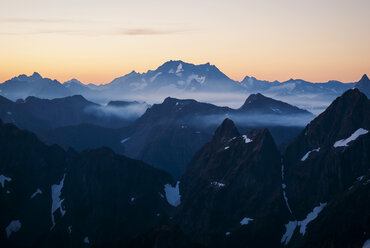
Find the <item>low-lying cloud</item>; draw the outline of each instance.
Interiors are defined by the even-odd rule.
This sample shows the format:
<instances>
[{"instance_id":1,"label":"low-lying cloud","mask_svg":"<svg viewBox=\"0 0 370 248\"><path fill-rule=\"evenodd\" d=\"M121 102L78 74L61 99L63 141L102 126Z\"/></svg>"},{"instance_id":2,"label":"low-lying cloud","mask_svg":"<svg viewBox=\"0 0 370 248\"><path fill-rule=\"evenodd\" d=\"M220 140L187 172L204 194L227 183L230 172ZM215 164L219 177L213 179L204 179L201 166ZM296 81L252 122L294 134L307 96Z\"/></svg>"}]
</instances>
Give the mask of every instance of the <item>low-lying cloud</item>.
<instances>
[{"instance_id":1,"label":"low-lying cloud","mask_svg":"<svg viewBox=\"0 0 370 248\"><path fill-rule=\"evenodd\" d=\"M91 106L85 109L86 112L93 115L103 118L115 117L116 118L127 120L134 120L138 118L145 113L145 112L149 106L145 103L132 103L126 106L113 106L109 105Z\"/></svg>"}]
</instances>

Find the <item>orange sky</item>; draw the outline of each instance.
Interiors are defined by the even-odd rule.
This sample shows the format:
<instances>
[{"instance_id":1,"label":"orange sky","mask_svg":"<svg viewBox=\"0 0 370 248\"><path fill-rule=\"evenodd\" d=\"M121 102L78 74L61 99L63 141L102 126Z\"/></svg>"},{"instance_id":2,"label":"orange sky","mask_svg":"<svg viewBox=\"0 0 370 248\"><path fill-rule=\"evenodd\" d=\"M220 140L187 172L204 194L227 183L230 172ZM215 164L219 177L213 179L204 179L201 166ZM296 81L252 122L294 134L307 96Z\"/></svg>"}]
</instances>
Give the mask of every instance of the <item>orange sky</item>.
<instances>
[{"instance_id":1,"label":"orange sky","mask_svg":"<svg viewBox=\"0 0 370 248\"><path fill-rule=\"evenodd\" d=\"M144 72L150 69L155 69L166 61L172 59L198 64L209 62L215 65L232 79L241 80L247 75L256 77L260 79L285 81L291 78L302 78L309 81L320 82L334 79L346 82L358 81L364 73L370 74L370 16L368 12L370 8L370 1L366 0L314 0L308 1L286 0L232 0L174 1L166 0L152 1L148 0L126 1L110 0L104 1L96 0L66 1L46 0L13 0L1 4L0 13L0 83L19 74L31 74L35 71L46 77L54 78L62 82L75 77L85 83L106 83L133 70Z\"/></svg>"}]
</instances>

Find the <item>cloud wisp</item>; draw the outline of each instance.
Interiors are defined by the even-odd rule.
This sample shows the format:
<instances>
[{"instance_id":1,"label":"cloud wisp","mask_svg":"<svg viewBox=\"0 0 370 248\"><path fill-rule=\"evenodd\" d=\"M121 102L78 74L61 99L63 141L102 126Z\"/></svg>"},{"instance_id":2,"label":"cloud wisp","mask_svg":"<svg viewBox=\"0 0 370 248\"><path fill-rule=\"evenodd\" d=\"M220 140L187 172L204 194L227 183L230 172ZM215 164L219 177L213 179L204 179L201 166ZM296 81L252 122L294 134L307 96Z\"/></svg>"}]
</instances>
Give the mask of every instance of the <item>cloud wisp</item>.
<instances>
[{"instance_id":1,"label":"cloud wisp","mask_svg":"<svg viewBox=\"0 0 370 248\"><path fill-rule=\"evenodd\" d=\"M177 29L179 30L173 29L161 29L143 28L138 29L121 29L109 31L103 30L89 30L79 29L81 30L75 29L42 29L33 31L29 31L7 32L0 32L0 35L45 35L54 34L69 35L92 36L105 36L109 35L114 36L137 36L160 35L173 35L182 33L187 32L187 30Z\"/></svg>"}]
</instances>

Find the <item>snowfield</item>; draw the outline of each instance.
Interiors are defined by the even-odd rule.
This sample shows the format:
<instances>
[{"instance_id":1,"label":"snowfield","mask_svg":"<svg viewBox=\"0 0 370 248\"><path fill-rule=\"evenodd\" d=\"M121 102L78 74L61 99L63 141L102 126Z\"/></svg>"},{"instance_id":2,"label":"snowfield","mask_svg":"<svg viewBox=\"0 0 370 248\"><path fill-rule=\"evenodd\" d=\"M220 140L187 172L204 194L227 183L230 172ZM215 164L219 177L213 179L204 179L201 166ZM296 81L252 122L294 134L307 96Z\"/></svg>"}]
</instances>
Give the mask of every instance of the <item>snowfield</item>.
<instances>
[{"instance_id":1,"label":"snowfield","mask_svg":"<svg viewBox=\"0 0 370 248\"><path fill-rule=\"evenodd\" d=\"M175 207L179 206L181 203L181 196L179 192L179 186L180 182L179 180L174 188L171 184L167 184L164 186L165 194L167 200L169 204Z\"/></svg>"},{"instance_id":2,"label":"snowfield","mask_svg":"<svg viewBox=\"0 0 370 248\"><path fill-rule=\"evenodd\" d=\"M349 138L340 140L335 142L334 147L344 147L348 146L348 143L355 140L360 136L368 133L369 131L365 129L361 128L360 128L354 132Z\"/></svg>"},{"instance_id":3,"label":"snowfield","mask_svg":"<svg viewBox=\"0 0 370 248\"><path fill-rule=\"evenodd\" d=\"M319 148L312 150L306 153L301 159L302 162L306 160L312 152L319 152L320 150L320 148Z\"/></svg>"},{"instance_id":4,"label":"snowfield","mask_svg":"<svg viewBox=\"0 0 370 248\"><path fill-rule=\"evenodd\" d=\"M64 216L65 212L66 212L62 207L62 202L65 200L60 198L61 194L61 191L63 187L65 177L65 173L62 179L59 184L51 186L52 200L51 217L52 221L52 225L51 230L55 225L54 212L58 210L59 209L62 216Z\"/></svg>"}]
</instances>

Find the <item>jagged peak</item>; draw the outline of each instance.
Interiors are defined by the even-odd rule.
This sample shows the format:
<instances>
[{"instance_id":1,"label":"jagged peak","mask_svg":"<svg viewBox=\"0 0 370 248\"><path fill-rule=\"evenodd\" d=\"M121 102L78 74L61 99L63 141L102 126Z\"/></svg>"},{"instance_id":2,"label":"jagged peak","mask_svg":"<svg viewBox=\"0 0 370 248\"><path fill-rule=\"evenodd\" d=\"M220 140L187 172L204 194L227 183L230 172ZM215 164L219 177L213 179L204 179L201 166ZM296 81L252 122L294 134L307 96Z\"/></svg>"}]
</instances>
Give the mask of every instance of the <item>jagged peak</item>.
<instances>
[{"instance_id":1,"label":"jagged peak","mask_svg":"<svg viewBox=\"0 0 370 248\"><path fill-rule=\"evenodd\" d=\"M234 123L231 119L227 118L222 122L222 123L216 130L214 134L213 139L222 140L228 140L234 137L240 136L239 132L236 127Z\"/></svg>"},{"instance_id":2,"label":"jagged peak","mask_svg":"<svg viewBox=\"0 0 370 248\"><path fill-rule=\"evenodd\" d=\"M179 99L171 97L167 97L163 102L163 104L167 104L176 105L179 103L197 103L197 101L192 99Z\"/></svg>"},{"instance_id":3,"label":"jagged peak","mask_svg":"<svg viewBox=\"0 0 370 248\"><path fill-rule=\"evenodd\" d=\"M368 74L364 74L361 79L360 81L367 80L365 81L369 81L369 79L367 75Z\"/></svg>"},{"instance_id":4,"label":"jagged peak","mask_svg":"<svg viewBox=\"0 0 370 248\"><path fill-rule=\"evenodd\" d=\"M267 99L269 98L265 96L260 93L254 93L256 94L252 94L248 96L248 97L242 106L241 109L245 107L250 104L259 100L266 99Z\"/></svg>"},{"instance_id":5,"label":"jagged peak","mask_svg":"<svg viewBox=\"0 0 370 248\"><path fill-rule=\"evenodd\" d=\"M72 78L72 79L63 83L64 84L72 84L73 83L74 84L83 85L78 79L74 78Z\"/></svg>"},{"instance_id":6,"label":"jagged peak","mask_svg":"<svg viewBox=\"0 0 370 248\"><path fill-rule=\"evenodd\" d=\"M30 77L30 78L35 79L42 79L42 77L38 72L34 72Z\"/></svg>"}]
</instances>

